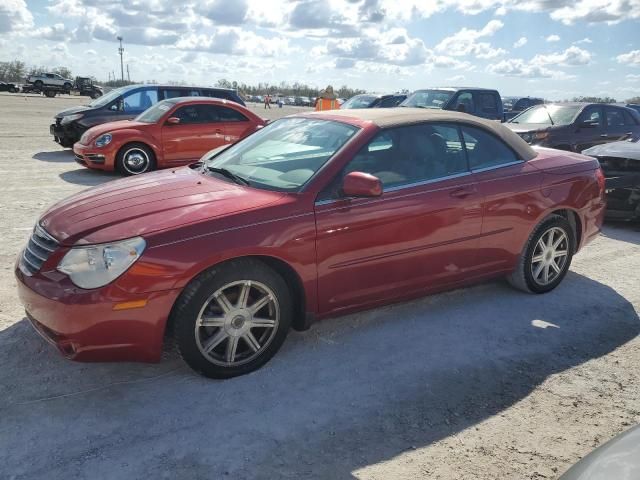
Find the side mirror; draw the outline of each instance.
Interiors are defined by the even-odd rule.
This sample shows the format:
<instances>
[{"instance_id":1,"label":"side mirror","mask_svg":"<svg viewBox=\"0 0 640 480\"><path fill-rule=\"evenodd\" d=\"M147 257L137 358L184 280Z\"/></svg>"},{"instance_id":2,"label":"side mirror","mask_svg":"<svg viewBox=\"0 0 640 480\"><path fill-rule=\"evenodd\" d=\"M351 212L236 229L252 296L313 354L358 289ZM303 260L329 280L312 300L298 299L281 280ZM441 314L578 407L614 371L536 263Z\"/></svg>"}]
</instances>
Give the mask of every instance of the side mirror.
<instances>
[{"instance_id":1,"label":"side mirror","mask_svg":"<svg viewBox=\"0 0 640 480\"><path fill-rule=\"evenodd\" d=\"M383 187L379 178L369 174L361 172L351 172L344 177L342 187L342 191L345 196L352 197L377 197L382 195L383 191Z\"/></svg>"},{"instance_id":2,"label":"side mirror","mask_svg":"<svg viewBox=\"0 0 640 480\"><path fill-rule=\"evenodd\" d=\"M176 125L180 123L180 118L176 117L169 117L166 123L172 125Z\"/></svg>"},{"instance_id":3,"label":"side mirror","mask_svg":"<svg viewBox=\"0 0 640 480\"><path fill-rule=\"evenodd\" d=\"M458 104L456 108L457 111L462 113L466 113L466 108L464 104Z\"/></svg>"}]
</instances>

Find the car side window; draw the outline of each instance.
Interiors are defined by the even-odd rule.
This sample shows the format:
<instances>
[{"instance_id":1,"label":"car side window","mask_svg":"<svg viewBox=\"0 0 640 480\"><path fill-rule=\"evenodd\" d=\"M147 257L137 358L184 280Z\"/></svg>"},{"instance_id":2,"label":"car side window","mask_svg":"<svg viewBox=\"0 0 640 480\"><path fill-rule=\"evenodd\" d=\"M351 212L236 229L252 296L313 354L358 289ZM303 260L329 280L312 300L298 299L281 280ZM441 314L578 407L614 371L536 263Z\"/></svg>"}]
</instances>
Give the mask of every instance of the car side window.
<instances>
[{"instance_id":1,"label":"car side window","mask_svg":"<svg viewBox=\"0 0 640 480\"><path fill-rule=\"evenodd\" d=\"M164 89L164 99L168 99L181 97L190 96L188 91L186 91L183 89Z\"/></svg>"},{"instance_id":2,"label":"car side window","mask_svg":"<svg viewBox=\"0 0 640 480\"><path fill-rule=\"evenodd\" d=\"M601 109L598 107L587 107L580 115L579 119L579 123L588 122L601 127L603 126L603 121L601 113Z\"/></svg>"},{"instance_id":3,"label":"car side window","mask_svg":"<svg viewBox=\"0 0 640 480\"><path fill-rule=\"evenodd\" d=\"M122 110L126 112L142 112L149 108L158 102L158 92L154 89L144 89L126 94L123 97Z\"/></svg>"},{"instance_id":4,"label":"car side window","mask_svg":"<svg viewBox=\"0 0 640 480\"><path fill-rule=\"evenodd\" d=\"M458 95L454 108L455 110L467 113L471 113L475 112L475 108L472 94L469 92L463 92Z\"/></svg>"},{"instance_id":5,"label":"car side window","mask_svg":"<svg viewBox=\"0 0 640 480\"><path fill-rule=\"evenodd\" d=\"M612 127L624 126L625 122L624 118L623 111L619 109L607 108L605 110L605 115L607 126Z\"/></svg>"},{"instance_id":6,"label":"car side window","mask_svg":"<svg viewBox=\"0 0 640 480\"><path fill-rule=\"evenodd\" d=\"M463 137L469 163L471 170L476 170L509 164L520 161L513 150L497 137L479 128L468 126L462 126Z\"/></svg>"},{"instance_id":7,"label":"car side window","mask_svg":"<svg viewBox=\"0 0 640 480\"><path fill-rule=\"evenodd\" d=\"M217 121L212 115L208 108L211 106L203 105L186 105L177 109L172 116L176 117L180 119L180 124L192 124L207 123ZM213 115L215 115L214 111Z\"/></svg>"},{"instance_id":8,"label":"car side window","mask_svg":"<svg viewBox=\"0 0 640 480\"><path fill-rule=\"evenodd\" d=\"M635 120L633 119L632 114L625 110L623 110L624 120L625 125L635 125L637 124Z\"/></svg>"},{"instance_id":9,"label":"car side window","mask_svg":"<svg viewBox=\"0 0 640 480\"><path fill-rule=\"evenodd\" d=\"M456 125L434 124L421 124L411 126L394 128L381 132L368 143L351 161L345 168L342 176L354 171L372 174L380 179L385 189L441 178L466 172L467 167Z\"/></svg>"},{"instance_id":10,"label":"car side window","mask_svg":"<svg viewBox=\"0 0 640 480\"><path fill-rule=\"evenodd\" d=\"M497 115L498 111L498 106L497 99L495 95L491 93L484 93L478 92L475 94L476 100L476 106L479 111L484 114L491 115Z\"/></svg>"},{"instance_id":11,"label":"car side window","mask_svg":"<svg viewBox=\"0 0 640 480\"><path fill-rule=\"evenodd\" d=\"M226 107L221 106L217 106L218 114L221 121L226 122L244 122L249 120L241 113L234 109Z\"/></svg>"}]
</instances>

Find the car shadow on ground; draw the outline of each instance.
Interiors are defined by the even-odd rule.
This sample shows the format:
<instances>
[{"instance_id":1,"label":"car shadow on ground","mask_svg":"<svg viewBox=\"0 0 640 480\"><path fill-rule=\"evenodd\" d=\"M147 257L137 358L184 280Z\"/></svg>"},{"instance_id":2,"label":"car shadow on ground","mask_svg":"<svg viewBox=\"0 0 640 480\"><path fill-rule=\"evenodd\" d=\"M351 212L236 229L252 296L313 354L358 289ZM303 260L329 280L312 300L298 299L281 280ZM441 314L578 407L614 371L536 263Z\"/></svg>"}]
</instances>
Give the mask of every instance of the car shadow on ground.
<instances>
[{"instance_id":1,"label":"car shadow on ground","mask_svg":"<svg viewBox=\"0 0 640 480\"><path fill-rule=\"evenodd\" d=\"M92 186L98 185L117 179L124 177L116 172L108 172L83 168L81 168L76 170L64 172L59 174L59 177L66 182L79 185Z\"/></svg>"},{"instance_id":2,"label":"car shadow on ground","mask_svg":"<svg viewBox=\"0 0 640 480\"><path fill-rule=\"evenodd\" d=\"M613 239L635 244L640 246L640 222L606 222L602 229L602 235Z\"/></svg>"},{"instance_id":3,"label":"car shadow on ground","mask_svg":"<svg viewBox=\"0 0 640 480\"><path fill-rule=\"evenodd\" d=\"M424 447L492 417L527 396L549 376L607 354L639 335L640 321L632 304L610 287L570 271L562 285L549 294L540 296L521 294L498 282L429 297L408 303L320 322L304 333L292 333L279 354L262 369L249 375L225 381L210 381L191 373L171 351L160 364L82 364L65 361L31 330L25 319L0 333L0 460L6 474L19 477L78 478L102 472L113 478L302 478L354 478L359 469L391 459L408 450Z\"/></svg>"},{"instance_id":4,"label":"car shadow on ground","mask_svg":"<svg viewBox=\"0 0 640 480\"><path fill-rule=\"evenodd\" d=\"M70 162L74 162L74 156L73 151L69 149L59 150L43 152L38 152L32 156L33 159L42 161L47 162L55 163Z\"/></svg>"}]
</instances>

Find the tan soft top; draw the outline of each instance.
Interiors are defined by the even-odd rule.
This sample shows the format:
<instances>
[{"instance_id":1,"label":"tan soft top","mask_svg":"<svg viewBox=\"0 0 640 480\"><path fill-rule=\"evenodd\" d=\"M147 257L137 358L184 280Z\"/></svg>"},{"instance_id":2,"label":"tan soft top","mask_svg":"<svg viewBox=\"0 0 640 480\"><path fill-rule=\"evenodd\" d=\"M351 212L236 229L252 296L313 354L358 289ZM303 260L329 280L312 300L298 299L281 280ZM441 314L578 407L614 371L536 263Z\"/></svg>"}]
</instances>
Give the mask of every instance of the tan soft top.
<instances>
[{"instance_id":1,"label":"tan soft top","mask_svg":"<svg viewBox=\"0 0 640 480\"><path fill-rule=\"evenodd\" d=\"M344 117L346 122L350 118L372 122L381 128L390 128L405 125L428 122L443 122L464 124L484 128L492 132L513 148L522 160L526 161L536 157L537 153L517 134L497 121L484 119L464 113L446 110L400 107L395 108L379 108L334 110L309 113L308 116L317 116Z\"/></svg>"}]
</instances>

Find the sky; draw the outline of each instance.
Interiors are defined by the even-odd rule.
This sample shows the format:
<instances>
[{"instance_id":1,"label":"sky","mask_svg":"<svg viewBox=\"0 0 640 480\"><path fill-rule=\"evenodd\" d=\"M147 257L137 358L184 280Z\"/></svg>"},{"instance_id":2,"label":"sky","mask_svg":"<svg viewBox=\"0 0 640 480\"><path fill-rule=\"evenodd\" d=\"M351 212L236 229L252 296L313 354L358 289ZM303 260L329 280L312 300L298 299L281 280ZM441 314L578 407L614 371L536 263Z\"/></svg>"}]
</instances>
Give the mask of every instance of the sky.
<instances>
[{"instance_id":1,"label":"sky","mask_svg":"<svg viewBox=\"0 0 640 480\"><path fill-rule=\"evenodd\" d=\"M439 86L471 86L496 88L504 95L541 96L550 99L562 99L580 95L609 95L621 100L640 94L640 0L177 0L0 0L0 61L19 59L30 65L70 67L75 74L106 80L112 71L119 77L118 35L124 37L124 61L129 67L132 80L180 81L200 85L213 85L222 78L245 83L302 82L320 87L345 85L381 93Z\"/></svg>"}]
</instances>

